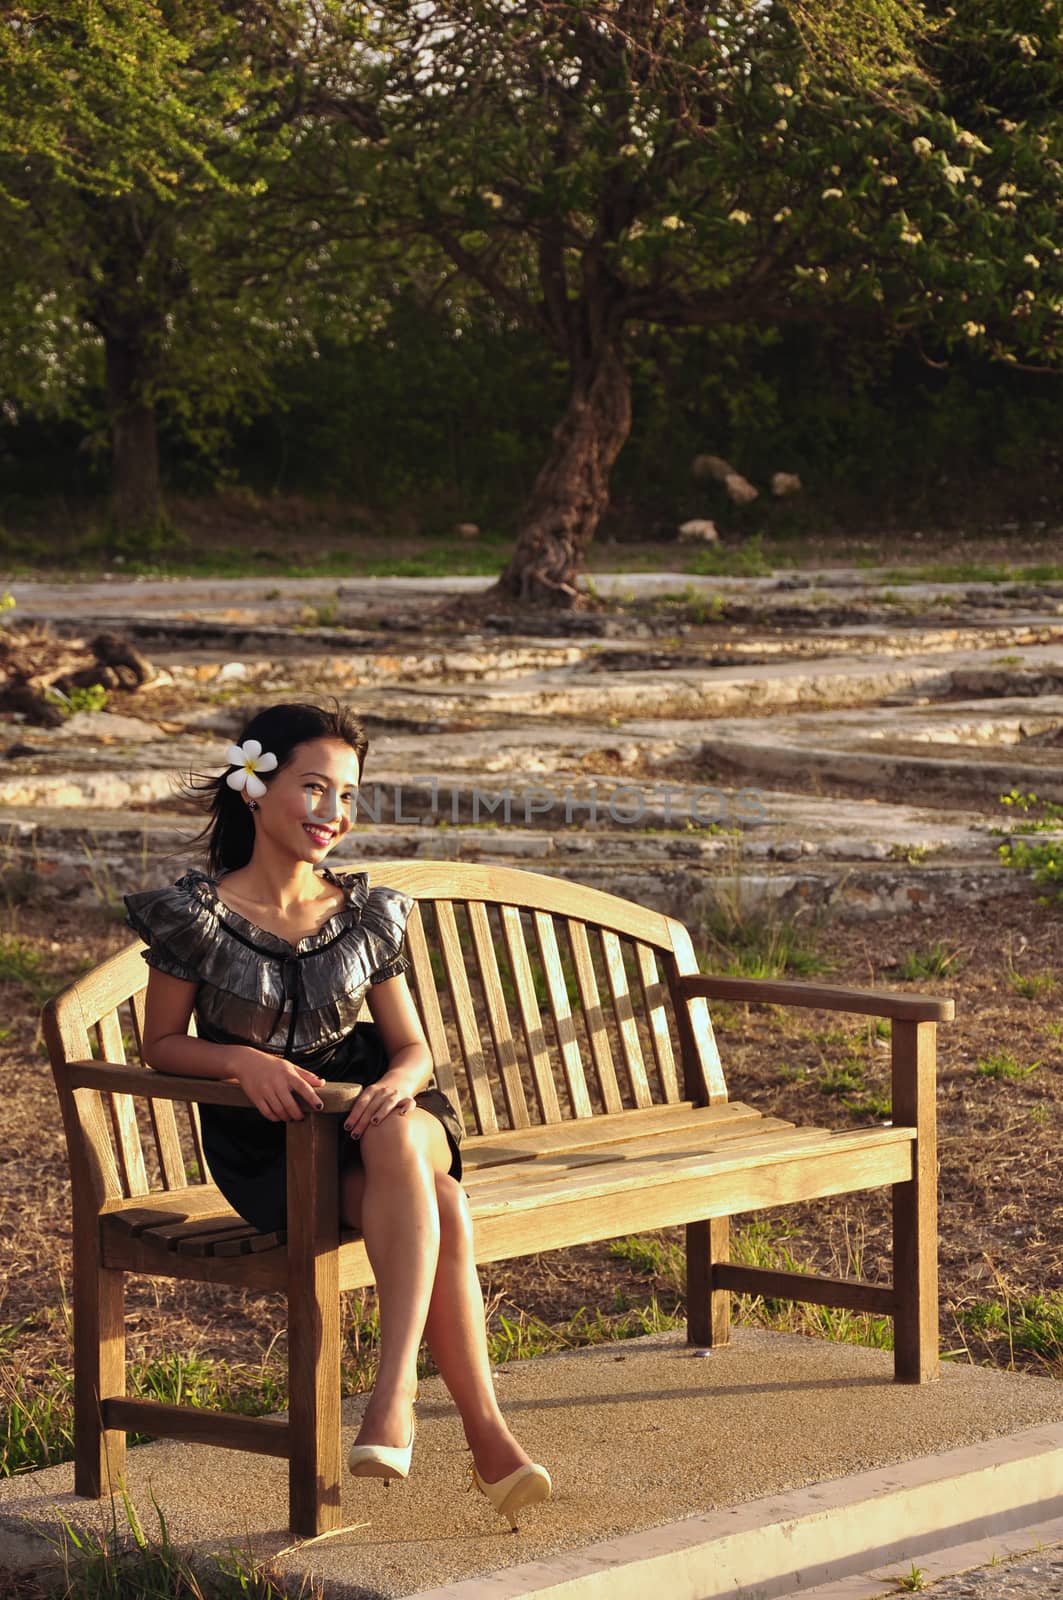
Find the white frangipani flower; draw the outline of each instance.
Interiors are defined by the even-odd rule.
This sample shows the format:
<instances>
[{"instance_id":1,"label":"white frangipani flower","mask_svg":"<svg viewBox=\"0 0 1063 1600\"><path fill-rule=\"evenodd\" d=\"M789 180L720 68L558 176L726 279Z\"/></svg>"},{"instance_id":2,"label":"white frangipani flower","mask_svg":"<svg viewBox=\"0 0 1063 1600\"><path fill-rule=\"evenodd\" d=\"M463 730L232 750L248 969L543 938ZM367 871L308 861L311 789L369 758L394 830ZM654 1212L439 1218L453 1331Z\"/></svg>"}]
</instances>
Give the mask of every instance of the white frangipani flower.
<instances>
[{"instance_id":1,"label":"white frangipani flower","mask_svg":"<svg viewBox=\"0 0 1063 1600\"><path fill-rule=\"evenodd\" d=\"M262 751L261 742L250 738L241 746L233 744L228 747L225 756L227 764L238 769L227 774L226 783L232 790L245 791L251 798L260 799L267 791L267 786L257 774L261 772L270 772L277 768L278 762L275 753Z\"/></svg>"},{"instance_id":2,"label":"white frangipani flower","mask_svg":"<svg viewBox=\"0 0 1063 1600\"><path fill-rule=\"evenodd\" d=\"M924 136L918 136L912 140L912 148L916 155L924 157L930 154L933 148L931 141Z\"/></svg>"}]
</instances>

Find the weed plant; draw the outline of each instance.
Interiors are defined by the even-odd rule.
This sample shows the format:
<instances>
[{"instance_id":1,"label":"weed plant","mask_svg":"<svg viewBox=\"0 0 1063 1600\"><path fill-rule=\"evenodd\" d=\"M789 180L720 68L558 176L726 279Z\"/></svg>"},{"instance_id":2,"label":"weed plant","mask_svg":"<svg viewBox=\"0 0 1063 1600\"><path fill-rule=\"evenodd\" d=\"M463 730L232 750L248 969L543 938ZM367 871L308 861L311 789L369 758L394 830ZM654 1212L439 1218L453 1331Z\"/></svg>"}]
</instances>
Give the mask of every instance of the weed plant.
<instances>
[{"instance_id":1,"label":"weed plant","mask_svg":"<svg viewBox=\"0 0 1063 1600\"><path fill-rule=\"evenodd\" d=\"M802 1333L889 1350L893 1348L893 1322L887 1317L787 1300L744 1294L736 1296L736 1322L777 1331ZM609 1254L664 1282L679 1303L685 1298L685 1256L681 1245L655 1234L616 1239L609 1247ZM784 1242L792 1233L784 1224L760 1220L731 1231L731 1259L733 1263L795 1273L805 1271ZM848 1243L842 1271L861 1276L861 1251Z\"/></svg>"},{"instance_id":2,"label":"weed plant","mask_svg":"<svg viewBox=\"0 0 1063 1600\"><path fill-rule=\"evenodd\" d=\"M1012 1053L1002 1051L976 1061L975 1071L980 1076L998 1080L1020 1081L1031 1076L1040 1065L1039 1060L1027 1065L1022 1065Z\"/></svg>"},{"instance_id":3,"label":"weed plant","mask_svg":"<svg viewBox=\"0 0 1063 1600\"><path fill-rule=\"evenodd\" d=\"M109 1519L102 1520L99 1531L76 1526L64 1518L60 1535L53 1541L61 1568L64 1600L321 1600L322 1585L306 1576L296 1592L286 1585L277 1572L278 1555L267 1561L256 1560L252 1550L230 1546L228 1552L190 1560L174 1545L164 1514L153 1498L158 1533L148 1535L128 1494L124 1492L113 1501ZM119 1503L125 1526L119 1524Z\"/></svg>"},{"instance_id":4,"label":"weed plant","mask_svg":"<svg viewBox=\"0 0 1063 1600\"><path fill-rule=\"evenodd\" d=\"M965 952L950 948L944 941L935 940L922 950L908 951L897 967L897 976L903 981L916 981L947 976L961 969L965 959Z\"/></svg>"},{"instance_id":5,"label":"weed plant","mask_svg":"<svg viewBox=\"0 0 1063 1600\"><path fill-rule=\"evenodd\" d=\"M715 973L766 979L790 975L806 976L827 971L831 965L816 947L814 930L797 915L784 914L777 906L753 903L740 874L716 884L713 899L698 924L702 964Z\"/></svg>"}]
</instances>

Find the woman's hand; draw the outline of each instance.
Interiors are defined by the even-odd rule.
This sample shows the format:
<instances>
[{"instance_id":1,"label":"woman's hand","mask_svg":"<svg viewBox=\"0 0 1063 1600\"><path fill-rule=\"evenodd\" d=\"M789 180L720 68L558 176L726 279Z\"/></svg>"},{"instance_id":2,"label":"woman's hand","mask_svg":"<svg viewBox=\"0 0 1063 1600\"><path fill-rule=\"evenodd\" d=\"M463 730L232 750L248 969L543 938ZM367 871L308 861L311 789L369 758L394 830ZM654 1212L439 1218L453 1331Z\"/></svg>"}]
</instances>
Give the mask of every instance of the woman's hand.
<instances>
[{"instance_id":1,"label":"woman's hand","mask_svg":"<svg viewBox=\"0 0 1063 1600\"><path fill-rule=\"evenodd\" d=\"M270 1053L248 1046L232 1046L229 1066L231 1073L254 1106L269 1121L303 1120L304 1113L300 1101L315 1109L322 1109L322 1103L315 1090L326 1081L318 1075Z\"/></svg>"},{"instance_id":2,"label":"woman's hand","mask_svg":"<svg viewBox=\"0 0 1063 1600\"><path fill-rule=\"evenodd\" d=\"M344 1128L355 1139L359 1139L370 1126L377 1125L393 1112L404 1115L415 1106L416 1088L421 1086L419 1081L415 1084L416 1075L404 1070L390 1069L379 1080L363 1088L345 1121Z\"/></svg>"}]
</instances>

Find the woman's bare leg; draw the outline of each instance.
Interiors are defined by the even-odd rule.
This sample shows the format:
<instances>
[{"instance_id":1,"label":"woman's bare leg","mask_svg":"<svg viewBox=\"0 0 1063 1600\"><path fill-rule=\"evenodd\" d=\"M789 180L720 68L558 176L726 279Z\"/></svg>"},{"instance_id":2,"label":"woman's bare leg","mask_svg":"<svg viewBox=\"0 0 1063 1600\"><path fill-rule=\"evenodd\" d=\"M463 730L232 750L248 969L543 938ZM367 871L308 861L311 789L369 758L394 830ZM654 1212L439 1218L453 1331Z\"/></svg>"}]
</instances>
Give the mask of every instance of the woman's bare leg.
<instances>
[{"instance_id":1,"label":"woman's bare leg","mask_svg":"<svg viewBox=\"0 0 1063 1600\"><path fill-rule=\"evenodd\" d=\"M438 1263L425 1326L425 1336L437 1366L459 1410L477 1469L484 1481L497 1482L530 1459L506 1426L497 1402L487 1349L484 1304L473 1252L471 1221L467 1199L458 1182L443 1172L436 1179L440 1235Z\"/></svg>"},{"instance_id":2,"label":"woman's bare leg","mask_svg":"<svg viewBox=\"0 0 1063 1600\"><path fill-rule=\"evenodd\" d=\"M416 1361L436 1278L440 1243L440 1222L435 1180L449 1168L450 1154L444 1130L436 1118L419 1108L402 1115L394 1112L362 1137L362 1170L352 1169L344 1175L341 1204L344 1222L362 1230L376 1282L381 1331L381 1350L376 1382L358 1437L358 1443L404 1447L409 1438L411 1409L416 1389Z\"/></svg>"}]
</instances>

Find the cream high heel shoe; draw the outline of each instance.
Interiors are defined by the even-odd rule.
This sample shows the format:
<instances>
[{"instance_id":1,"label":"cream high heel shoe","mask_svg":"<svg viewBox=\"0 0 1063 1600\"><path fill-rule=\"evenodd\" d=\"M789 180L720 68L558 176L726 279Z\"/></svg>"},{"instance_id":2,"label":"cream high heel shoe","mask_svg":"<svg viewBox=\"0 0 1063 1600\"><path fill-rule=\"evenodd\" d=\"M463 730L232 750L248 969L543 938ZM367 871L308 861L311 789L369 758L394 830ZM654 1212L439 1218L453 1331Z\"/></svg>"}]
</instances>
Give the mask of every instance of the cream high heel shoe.
<instances>
[{"instance_id":1,"label":"cream high heel shoe","mask_svg":"<svg viewBox=\"0 0 1063 1600\"><path fill-rule=\"evenodd\" d=\"M353 1476L381 1478L386 1489L392 1480L405 1480L409 1475L413 1445L416 1429L416 1419L411 1417L411 1429L409 1443L404 1447L393 1447L378 1445L352 1445L348 1458L348 1467Z\"/></svg>"},{"instance_id":2,"label":"cream high heel shoe","mask_svg":"<svg viewBox=\"0 0 1063 1600\"><path fill-rule=\"evenodd\" d=\"M482 1480L474 1465L470 1465L471 1482L489 1499L495 1510L509 1521L512 1531L519 1532L514 1513L524 1507L547 1500L553 1491L550 1475L543 1466L533 1463L525 1463L503 1479L492 1483Z\"/></svg>"}]
</instances>

